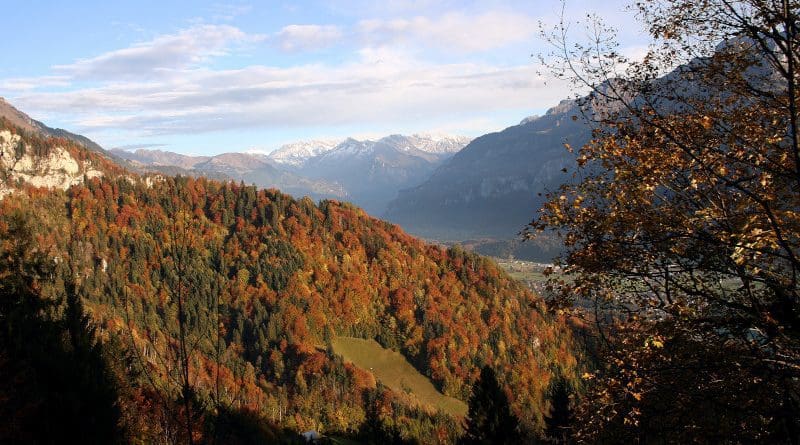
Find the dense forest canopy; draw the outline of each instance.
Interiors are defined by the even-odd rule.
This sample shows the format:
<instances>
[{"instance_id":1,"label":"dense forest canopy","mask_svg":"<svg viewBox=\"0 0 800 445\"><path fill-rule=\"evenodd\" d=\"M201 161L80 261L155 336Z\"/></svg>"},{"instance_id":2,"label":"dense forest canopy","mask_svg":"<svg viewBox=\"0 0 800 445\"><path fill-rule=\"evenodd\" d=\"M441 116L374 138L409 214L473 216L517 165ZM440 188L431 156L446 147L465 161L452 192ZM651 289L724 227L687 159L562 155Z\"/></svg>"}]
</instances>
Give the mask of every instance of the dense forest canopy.
<instances>
[{"instance_id":1,"label":"dense forest canopy","mask_svg":"<svg viewBox=\"0 0 800 445\"><path fill-rule=\"evenodd\" d=\"M788 0L646 0L633 4L654 42L641 61L624 58L609 28L590 19L590 42L572 44L566 21L546 35L556 51L543 59L556 73L592 91L575 102L582 113L569 121L592 127L592 141L577 150L573 180L550 194L526 235L558 236L565 249L548 281L546 302L484 258L461 249L427 244L347 203L294 198L278 191L201 178L135 175L73 140L30 133L1 118L0 182L0 395L0 442L54 442L67 437L95 443L295 443L304 430L367 443L627 443L800 443L800 140L798 106L800 3ZM334 352L335 342L354 337L392 351L443 394L470 403L465 418L427 404L409 388L392 389ZM42 165L66 156L76 162L58 189L36 188L25 182ZM14 170L24 157L26 173Z\"/></svg>"},{"instance_id":2,"label":"dense forest canopy","mask_svg":"<svg viewBox=\"0 0 800 445\"><path fill-rule=\"evenodd\" d=\"M218 416L225 409L245 410L279 427L356 435L370 412L369 403L382 404L380 421L407 440L452 442L460 433L460 420L415 401L413 394L396 394L378 385L371 373L343 362L330 350L331 339L342 335L376 339L382 346L400 351L445 394L466 400L482 366L495 368L527 435L542 430L552 375L577 375L577 364L570 333L563 323L547 314L541 300L486 259L457 248L446 249L424 243L346 203L293 198L276 191L198 178L154 176L143 178L110 168L103 177L92 178L63 192L32 189L6 197L0 204L0 232L5 240L13 237L11 218L22 214L46 263L59 264L65 279L38 281L43 296L71 293L83 300L101 339L117 343L138 371L126 405L131 417L154 419L146 440L186 437L200 440L211 412ZM43 153L59 144L82 153L81 147L59 139L39 139L23 133L23 141Z\"/></svg>"}]
</instances>

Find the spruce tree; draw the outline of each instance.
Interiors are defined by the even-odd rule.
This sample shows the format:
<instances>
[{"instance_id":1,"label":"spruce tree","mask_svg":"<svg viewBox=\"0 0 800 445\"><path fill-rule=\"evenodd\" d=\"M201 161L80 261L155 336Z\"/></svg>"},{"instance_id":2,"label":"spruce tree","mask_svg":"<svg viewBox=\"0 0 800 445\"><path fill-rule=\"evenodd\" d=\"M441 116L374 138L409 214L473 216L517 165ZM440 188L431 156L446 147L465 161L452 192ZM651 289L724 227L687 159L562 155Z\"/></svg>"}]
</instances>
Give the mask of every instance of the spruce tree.
<instances>
[{"instance_id":1,"label":"spruce tree","mask_svg":"<svg viewBox=\"0 0 800 445\"><path fill-rule=\"evenodd\" d=\"M563 378L558 378L552 386L551 399L551 410L549 414L545 419L547 428L546 433L548 438L555 443L562 444L566 444L570 442L571 430L573 415L570 405L570 390L566 382Z\"/></svg>"},{"instance_id":2,"label":"spruce tree","mask_svg":"<svg viewBox=\"0 0 800 445\"><path fill-rule=\"evenodd\" d=\"M483 366L479 379L474 383L471 396L469 400L468 415L465 422L465 433L460 442L465 445L482 444L517 444L521 440L517 431L518 419L511 413L508 398L501 388L491 367Z\"/></svg>"}]
</instances>

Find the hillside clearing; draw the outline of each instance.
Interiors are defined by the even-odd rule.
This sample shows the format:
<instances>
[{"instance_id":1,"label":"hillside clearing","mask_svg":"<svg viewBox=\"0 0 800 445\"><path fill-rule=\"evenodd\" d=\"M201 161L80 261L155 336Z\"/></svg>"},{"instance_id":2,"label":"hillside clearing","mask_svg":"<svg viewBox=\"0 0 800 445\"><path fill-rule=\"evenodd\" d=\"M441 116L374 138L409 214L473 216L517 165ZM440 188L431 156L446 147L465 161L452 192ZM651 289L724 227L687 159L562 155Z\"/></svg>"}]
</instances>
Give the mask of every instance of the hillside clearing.
<instances>
[{"instance_id":1,"label":"hillside clearing","mask_svg":"<svg viewBox=\"0 0 800 445\"><path fill-rule=\"evenodd\" d=\"M429 379L417 371L406 359L401 353L382 348L376 341L350 337L335 337L332 342L334 352L350 362L361 368L372 372L375 378L394 391L401 393L411 393L424 404L429 405L457 417L464 417L467 412L467 404L457 399L446 396L437 390Z\"/></svg>"}]
</instances>

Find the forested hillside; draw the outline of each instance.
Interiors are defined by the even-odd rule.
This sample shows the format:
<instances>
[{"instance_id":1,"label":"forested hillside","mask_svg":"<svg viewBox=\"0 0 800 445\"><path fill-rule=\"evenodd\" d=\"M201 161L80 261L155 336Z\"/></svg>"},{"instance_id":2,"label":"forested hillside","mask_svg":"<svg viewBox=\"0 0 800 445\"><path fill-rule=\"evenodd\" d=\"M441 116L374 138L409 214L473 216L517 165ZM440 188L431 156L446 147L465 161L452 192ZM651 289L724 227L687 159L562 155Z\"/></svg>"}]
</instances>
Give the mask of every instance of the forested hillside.
<instances>
[{"instance_id":1,"label":"forested hillside","mask_svg":"<svg viewBox=\"0 0 800 445\"><path fill-rule=\"evenodd\" d=\"M575 97L514 127L477 138L438 167L456 145L417 145L399 135L373 142L311 143L290 146L271 159L231 153L203 160L179 157L180 165L140 174L81 136L51 129L0 100L0 443L199 444L617 444L800 444L800 0L637 0L609 22L627 25L618 32L582 5L504 2L464 5L415 2L406 19L382 5L327 13L312 3L296 14L254 3L229 16L175 15L161 7L152 39L77 51L81 44L33 47L27 19L36 18L35 32L61 24L74 10L97 35L120 9L85 8L78 2L4 11L10 63L0 74L0 91L13 90L14 98L127 148L173 146L192 151L198 142L256 147L293 134L368 133L400 125L481 128L568 84ZM400 194L385 215L409 230L444 241L470 240L452 248L426 243L346 202L302 198L237 182L274 170L274 163L311 171L378 202L431 172L430 179ZM529 253L547 263L504 262L506 268L542 293L541 297L469 248L517 257L522 238ZM537 27L544 44L532 70L512 62L531 41ZM243 175L233 182L192 176L207 171ZM625 8L620 2L602 2L607 12ZM635 13L643 30L626 27Z\"/></svg>"},{"instance_id":2,"label":"forested hillside","mask_svg":"<svg viewBox=\"0 0 800 445\"><path fill-rule=\"evenodd\" d=\"M137 177L111 165L103 174L63 191L28 188L6 197L0 205L0 234L6 240L13 238L13 217L34 232L35 249L62 272L35 280L42 295L77 295L82 298L103 342L115 343L137 374L120 377L126 389L120 403L134 425L132 434L148 441L174 435L182 415L190 419L192 433L198 439L223 428L209 419L227 409L244 410L271 427L356 434L370 418L407 440L452 442L459 434L461 422L414 400L414 394L393 393L382 387L367 370L358 369L334 356L329 344L337 334L376 339L382 346L400 351L445 394L466 401L472 383L485 364L495 368L528 435L541 430L548 407L548 391L555 375L574 377L577 371L572 341L562 322L546 314L542 302L487 259L456 249L445 250L412 238L393 225L370 217L352 205L331 201L296 200L277 191L196 178ZM26 145L36 143L42 153L64 146L84 154L85 149L62 139L36 139L12 127Z\"/></svg>"}]
</instances>

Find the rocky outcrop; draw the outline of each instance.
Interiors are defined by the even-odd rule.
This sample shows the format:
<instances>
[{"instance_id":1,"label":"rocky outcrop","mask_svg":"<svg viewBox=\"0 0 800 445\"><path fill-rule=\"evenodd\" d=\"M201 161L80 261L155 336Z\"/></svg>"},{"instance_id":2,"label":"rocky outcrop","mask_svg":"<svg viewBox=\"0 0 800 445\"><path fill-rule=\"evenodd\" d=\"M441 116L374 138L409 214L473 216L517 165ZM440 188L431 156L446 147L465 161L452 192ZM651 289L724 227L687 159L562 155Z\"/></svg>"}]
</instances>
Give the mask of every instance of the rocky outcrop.
<instances>
[{"instance_id":1,"label":"rocky outcrop","mask_svg":"<svg viewBox=\"0 0 800 445\"><path fill-rule=\"evenodd\" d=\"M56 147L48 149L46 153L37 153L18 135L4 129L0 134L0 197L7 195L22 185L29 185L34 187L55 188L65 190L71 186L80 183L86 178L102 176L102 172L94 167L90 161L78 162L65 147Z\"/></svg>"}]
</instances>

